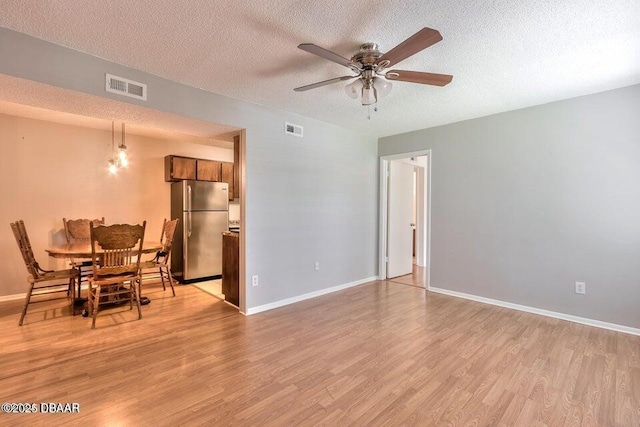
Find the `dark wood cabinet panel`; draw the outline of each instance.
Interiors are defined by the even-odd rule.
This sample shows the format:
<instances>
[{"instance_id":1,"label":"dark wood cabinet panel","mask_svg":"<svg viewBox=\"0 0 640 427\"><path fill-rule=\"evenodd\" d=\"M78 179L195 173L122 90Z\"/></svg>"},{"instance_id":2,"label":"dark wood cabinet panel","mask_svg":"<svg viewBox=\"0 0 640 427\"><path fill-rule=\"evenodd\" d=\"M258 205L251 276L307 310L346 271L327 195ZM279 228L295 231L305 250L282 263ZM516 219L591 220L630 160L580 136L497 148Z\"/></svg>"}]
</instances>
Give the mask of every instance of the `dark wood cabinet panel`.
<instances>
[{"instance_id":1,"label":"dark wood cabinet panel","mask_svg":"<svg viewBox=\"0 0 640 427\"><path fill-rule=\"evenodd\" d=\"M165 181L172 182L183 180L193 180L219 182L226 182L228 185L228 190L229 200L239 197L239 189L237 167L232 162L223 162L212 160L200 159L170 155L165 157ZM237 148L237 142L233 145ZM236 152L233 157L237 157Z\"/></svg>"},{"instance_id":2,"label":"dark wood cabinet panel","mask_svg":"<svg viewBox=\"0 0 640 427\"><path fill-rule=\"evenodd\" d=\"M165 156L165 181L194 180L196 179L196 161L195 159L176 156L170 156Z\"/></svg>"},{"instance_id":3,"label":"dark wood cabinet panel","mask_svg":"<svg viewBox=\"0 0 640 427\"><path fill-rule=\"evenodd\" d=\"M234 186L234 163L222 162L221 171L221 182L225 182L229 184L228 194L229 200L233 200L235 196L236 190Z\"/></svg>"},{"instance_id":4,"label":"dark wood cabinet panel","mask_svg":"<svg viewBox=\"0 0 640 427\"><path fill-rule=\"evenodd\" d=\"M224 232L223 237L222 290L226 301L239 307L239 234L231 232Z\"/></svg>"},{"instance_id":5,"label":"dark wood cabinet panel","mask_svg":"<svg viewBox=\"0 0 640 427\"><path fill-rule=\"evenodd\" d=\"M212 181L217 182L221 181L221 162L209 160L203 160L197 159L197 180L206 181Z\"/></svg>"}]
</instances>

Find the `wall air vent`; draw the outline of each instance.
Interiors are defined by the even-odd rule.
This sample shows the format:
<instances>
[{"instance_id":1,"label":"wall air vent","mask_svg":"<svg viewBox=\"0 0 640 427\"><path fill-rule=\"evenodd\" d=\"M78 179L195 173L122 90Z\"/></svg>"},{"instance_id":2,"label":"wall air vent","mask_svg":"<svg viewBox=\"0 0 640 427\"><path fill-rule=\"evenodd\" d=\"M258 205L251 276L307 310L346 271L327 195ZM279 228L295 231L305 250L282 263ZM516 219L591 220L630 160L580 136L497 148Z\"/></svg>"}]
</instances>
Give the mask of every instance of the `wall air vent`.
<instances>
[{"instance_id":1,"label":"wall air vent","mask_svg":"<svg viewBox=\"0 0 640 427\"><path fill-rule=\"evenodd\" d=\"M302 126L293 124L286 122L285 125L285 133L288 134L300 137L303 137L303 128Z\"/></svg>"},{"instance_id":2,"label":"wall air vent","mask_svg":"<svg viewBox=\"0 0 640 427\"><path fill-rule=\"evenodd\" d=\"M147 99L147 85L124 78L112 75L107 73L106 76L106 91L146 101Z\"/></svg>"}]
</instances>

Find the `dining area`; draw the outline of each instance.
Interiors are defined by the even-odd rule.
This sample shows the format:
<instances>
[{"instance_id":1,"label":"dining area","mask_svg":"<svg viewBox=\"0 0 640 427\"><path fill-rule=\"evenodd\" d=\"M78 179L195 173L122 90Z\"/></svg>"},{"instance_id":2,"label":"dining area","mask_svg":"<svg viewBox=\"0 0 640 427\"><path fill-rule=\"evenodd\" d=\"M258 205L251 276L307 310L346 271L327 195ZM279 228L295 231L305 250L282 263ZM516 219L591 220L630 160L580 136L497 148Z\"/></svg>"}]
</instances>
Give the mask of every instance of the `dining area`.
<instances>
[{"instance_id":1,"label":"dining area","mask_svg":"<svg viewBox=\"0 0 640 427\"><path fill-rule=\"evenodd\" d=\"M140 280L135 286L140 302L142 321L138 321L137 295L131 295L129 279L119 286L128 289L118 296L104 294L116 289L115 285L101 285L97 308L95 330L142 328L142 324L158 321L153 316L189 315L190 307L204 306L209 311L217 311L221 297L203 291L195 286L178 285L174 278L180 279L181 270L171 266L173 260L179 259L183 242L178 240L178 231L170 252L162 249L167 245L162 233L166 222L178 218L177 230L184 229L188 224L184 216L172 213L171 184L165 181L165 157L176 153L183 157L212 159L228 163L234 160L233 143L220 141L216 146L199 144L197 139L186 140L182 134L144 133L140 128L127 123L126 134L104 119L92 127L72 116L63 122L51 120L0 114L0 125L7 143L0 174L4 183L0 208L0 270L0 318L22 335L37 329L53 328L56 332L78 327L92 333L93 310L90 304L89 278L94 274L92 256L88 220L96 225L112 226L117 224L142 225L146 221L140 253L131 255L133 262L140 258ZM108 168L109 160L119 155L119 145L126 145L129 166L119 168L113 175ZM11 223L23 222L27 239L21 237L23 249L19 248ZM77 221L85 236L77 235L70 220ZM96 245L96 260L102 257L100 245ZM34 287L30 301L26 303L32 280ZM47 290L60 292L37 296ZM124 298L122 303L106 303ZM128 250L136 252L139 247L135 246ZM34 301L56 299L41 303Z\"/></svg>"},{"instance_id":2,"label":"dining area","mask_svg":"<svg viewBox=\"0 0 640 427\"><path fill-rule=\"evenodd\" d=\"M147 220L130 224L124 223L108 224L103 218L62 219L62 230L65 241L49 245L45 249L46 256L54 260L60 260L65 268L56 269L42 268L33 249L24 220L11 221L10 226L26 268L27 290L18 323L19 327L29 321L29 312L35 304L57 300L66 300L66 313L72 316L79 314L91 318L91 329L95 328L99 313L104 310L117 310L120 314L123 308L133 312L131 316L123 317L126 321L143 319L142 306L150 303L149 297L142 295L143 284L161 283L163 292L170 290L171 296L176 297L175 288L170 266L171 249L178 220L164 220L157 240L147 231Z\"/></svg>"}]
</instances>

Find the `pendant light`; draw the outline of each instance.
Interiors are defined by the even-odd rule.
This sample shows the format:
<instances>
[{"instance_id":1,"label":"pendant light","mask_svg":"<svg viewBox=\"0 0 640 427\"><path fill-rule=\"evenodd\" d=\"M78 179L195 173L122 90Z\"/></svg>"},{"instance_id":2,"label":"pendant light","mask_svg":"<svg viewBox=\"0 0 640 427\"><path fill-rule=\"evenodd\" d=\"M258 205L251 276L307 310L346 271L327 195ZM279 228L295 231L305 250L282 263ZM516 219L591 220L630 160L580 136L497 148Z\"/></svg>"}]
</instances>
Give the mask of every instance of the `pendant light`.
<instances>
[{"instance_id":1,"label":"pendant light","mask_svg":"<svg viewBox=\"0 0 640 427\"><path fill-rule=\"evenodd\" d=\"M115 175L120 168L124 168L128 167L129 161L125 139L125 124L122 122L121 141L118 146L117 153L115 147L115 124L112 120L112 146L111 157L108 162L108 170L111 175Z\"/></svg>"},{"instance_id":2,"label":"pendant light","mask_svg":"<svg viewBox=\"0 0 640 427\"><path fill-rule=\"evenodd\" d=\"M118 162L120 167L126 168L128 165L128 161L127 148L125 142L125 125L126 124L122 123L121 142L119 146L118 147Z\"/></svg>"}]
</instances>

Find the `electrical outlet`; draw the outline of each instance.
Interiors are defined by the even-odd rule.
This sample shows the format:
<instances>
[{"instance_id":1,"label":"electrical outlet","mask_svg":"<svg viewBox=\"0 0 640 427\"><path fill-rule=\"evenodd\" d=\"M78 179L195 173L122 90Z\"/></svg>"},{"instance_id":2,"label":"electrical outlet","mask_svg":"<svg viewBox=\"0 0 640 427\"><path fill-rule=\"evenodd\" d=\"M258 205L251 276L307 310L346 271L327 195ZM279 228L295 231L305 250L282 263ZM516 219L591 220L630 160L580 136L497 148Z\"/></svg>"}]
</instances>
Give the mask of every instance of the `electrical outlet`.
<instances>
[{"instance_id":1,"label":"electrical outlet","mask_svg":"<svg viewBox=\"0 0 640 427\"><path fill-rule=\"evenodd\" d=\"M319 271L320 267L320 265L319 261L315 261L315 271Z\"/></svg>"},{"instance_id":2,"label":"electrical outlet","mask_svg":"<svg viewBox=\"0 0 640 427\"><path fill-rule=\"evenodd\" d=\"M586 284L583 282L575 282L575 293L578 294L586 294Z\"/></svg>"},{"instance_id":3,"label":"electrical outlet","mask_svg":"<svg viewBox=\"0 0 640 427\"><path fill-rule=\"evenodd\" d=\"M252 286L257 287L259 283L259 280L258 275L253 275L252 278Z\"/></svg>"}]
</instances>

